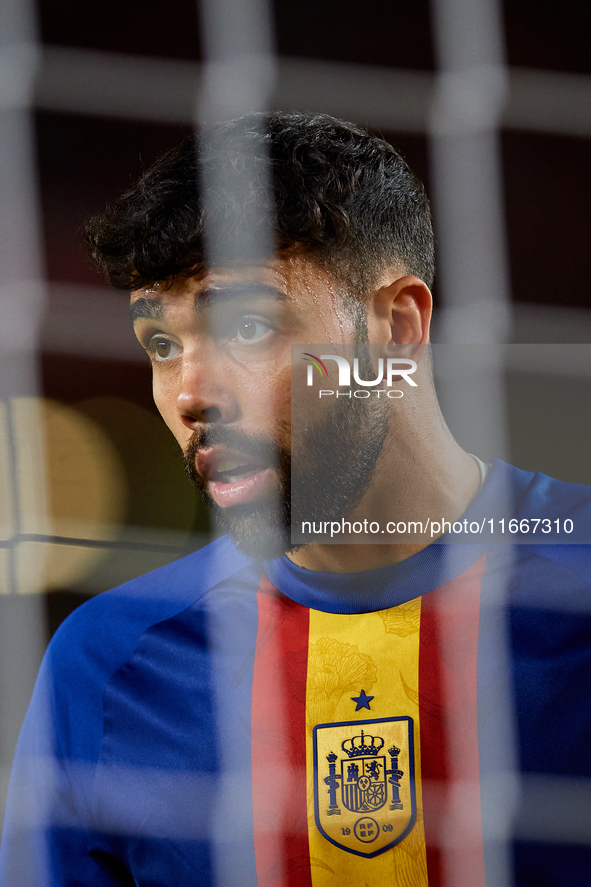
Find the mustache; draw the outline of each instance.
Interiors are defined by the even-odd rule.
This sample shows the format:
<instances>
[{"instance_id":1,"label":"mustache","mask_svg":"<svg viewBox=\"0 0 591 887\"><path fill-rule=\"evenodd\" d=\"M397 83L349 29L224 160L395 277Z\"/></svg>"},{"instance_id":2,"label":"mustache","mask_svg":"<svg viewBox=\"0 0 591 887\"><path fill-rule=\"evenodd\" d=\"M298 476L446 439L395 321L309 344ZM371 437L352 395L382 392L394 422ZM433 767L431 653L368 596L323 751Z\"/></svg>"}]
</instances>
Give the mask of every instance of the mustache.
<instances>
[{"instance_id":1,"label":"mustache","mask_svg":"<svg viewBox=\"0 0 591 887\"><path fill-rule=\"evenodd\" d=\"M238 451L253 460L253 462L271 466L277 466L289 461L290 453L266 437L247 434L245 432L222 425L214 425L207 428L195 430L184 453L185 472L190 480L198 486L202 486L203 480L196 470L195 463L196 456L200 450L216 446L221 446Z\"/></svg>"}]
</instances>

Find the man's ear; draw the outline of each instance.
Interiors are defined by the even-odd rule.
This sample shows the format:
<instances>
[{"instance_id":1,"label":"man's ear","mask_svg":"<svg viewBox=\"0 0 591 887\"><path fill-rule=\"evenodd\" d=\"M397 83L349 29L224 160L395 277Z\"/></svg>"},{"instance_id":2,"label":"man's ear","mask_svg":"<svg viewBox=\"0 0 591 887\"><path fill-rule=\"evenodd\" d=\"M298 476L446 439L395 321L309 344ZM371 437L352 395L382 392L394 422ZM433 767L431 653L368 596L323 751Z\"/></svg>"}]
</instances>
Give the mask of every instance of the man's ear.
<instances>
[{"instance_id":1,"label":"man's ear","mask_svg":"<svg viewBox=\"0 0 591 887\"><path fill-rule=\"evenodd\" d=\"M415 276L409 275L393 279L389 277L384 280L367 301L367 317L369 340L370 344L428 344L430 324L432 312L432 298L430 290L424 282Z\"/></svg>"}]
</instances>

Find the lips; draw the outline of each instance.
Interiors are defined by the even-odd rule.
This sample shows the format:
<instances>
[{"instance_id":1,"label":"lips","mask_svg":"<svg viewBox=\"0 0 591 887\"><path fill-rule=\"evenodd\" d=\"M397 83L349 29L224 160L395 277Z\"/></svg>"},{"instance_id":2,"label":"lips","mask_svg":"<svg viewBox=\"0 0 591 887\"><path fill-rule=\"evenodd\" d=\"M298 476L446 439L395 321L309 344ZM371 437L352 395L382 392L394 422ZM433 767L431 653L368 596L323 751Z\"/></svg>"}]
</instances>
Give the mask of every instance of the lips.
<instances>
[{"instance_id":1,"label":"lips","mask_svg":"<svg viewBox=\"0 0 591 887\"><path fill-rule=\"evenodd\" d=\"M206 480L209 493L218 506L222 508L249 503L260 498L273 487L275 476L275 469L250 455L220 447L213 447L197 451L195 463L198 473Z\"/></svg>"}]
</instances>

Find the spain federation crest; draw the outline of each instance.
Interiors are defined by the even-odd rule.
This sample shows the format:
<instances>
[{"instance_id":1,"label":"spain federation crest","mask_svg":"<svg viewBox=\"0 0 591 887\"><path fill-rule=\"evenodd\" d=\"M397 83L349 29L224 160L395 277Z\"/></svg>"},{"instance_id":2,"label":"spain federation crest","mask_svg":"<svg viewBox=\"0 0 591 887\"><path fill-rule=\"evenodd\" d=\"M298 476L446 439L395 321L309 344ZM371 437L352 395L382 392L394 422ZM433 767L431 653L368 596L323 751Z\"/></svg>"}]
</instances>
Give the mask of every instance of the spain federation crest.
<instances>
[{"instance_id":1,"label":"spain federation crest","mask_svg":"<svg viewBox=\"0 0 591 887\"><path fill-rule=\"evenodd\" d=\"M382 853L400 842L413 827L416 817L414 771L413 722L411 717L394 717L360 721L352 721L317 725L313 730L315 822L322 835L329 841L347 852L370 858Z\"/></svg>"}]
</instances>

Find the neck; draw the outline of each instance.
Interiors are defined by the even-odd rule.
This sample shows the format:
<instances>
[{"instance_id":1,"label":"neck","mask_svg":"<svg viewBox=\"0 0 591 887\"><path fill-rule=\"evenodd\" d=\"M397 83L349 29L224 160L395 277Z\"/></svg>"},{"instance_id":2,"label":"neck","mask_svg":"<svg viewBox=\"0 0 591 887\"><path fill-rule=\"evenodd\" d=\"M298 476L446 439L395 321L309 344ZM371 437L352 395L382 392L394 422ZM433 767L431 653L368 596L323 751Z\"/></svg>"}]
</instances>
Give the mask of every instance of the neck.
<instances>
[{"instance_id":1,"label":"neck","mask_svg":"<svg viewBox=\"0 0 591 887\"><path fill-rule=\"evenodd\" d=\"M399 425L389 435L363 500L347 519L352 521L367 518L384 526L390 521L400 522L436 520L454 522L461 516L480 489L480 472L474 459L457 444L437 409L426 413L433 417L428 426L421 421L420 433L412 433L412 422L406 430ZM287 555L297 565L310 570L343 573L363 571L400 562L419 552L437 539L436 535L432 537L417 537L417 541L407 539L403 544L309 544Z\"/></svg>"}]
</instances>

